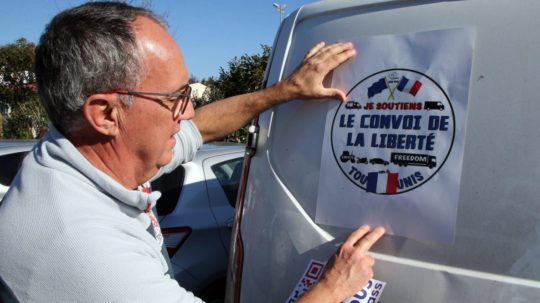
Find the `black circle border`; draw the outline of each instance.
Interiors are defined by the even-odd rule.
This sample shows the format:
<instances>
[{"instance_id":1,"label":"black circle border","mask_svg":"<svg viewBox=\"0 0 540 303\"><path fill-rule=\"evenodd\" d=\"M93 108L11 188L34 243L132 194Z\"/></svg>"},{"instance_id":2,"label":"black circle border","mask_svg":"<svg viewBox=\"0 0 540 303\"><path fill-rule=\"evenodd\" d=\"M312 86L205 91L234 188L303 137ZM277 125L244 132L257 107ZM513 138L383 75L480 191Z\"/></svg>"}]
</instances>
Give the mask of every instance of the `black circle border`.
<instances>
[{"instance_id":1,"label":"black circle border","mask_svg":"<svg viewBox=\"0 0 540 303\"><path fill-rule=\"evenodd\" d=\"M347 92L346 97L359 85L363 82L372 77L378 74L382 73L386 73L392 71L405 71L415 73L427 78L439 88L443 93L450 107L452 114L453 124L453 128L451 144L447 154L443 161L436 171L423 182L419 185L398 193L373 193L380 195L396 195L405 193L420 187L426 183L434 176L435 176L444 165L448 158L452 150L455 138L456 126L456 122L454 110L450 99L447 94L437 82L430 77L418 71L410 69L398 68L394 68L392 69L388 69L376 72L364 78L358 82ZM346 177L355 185L363 190L366 190L366 188L362 187L349 177L349 175L344 171L340 165L334 149L333 142L333 130L337 115L340 110L342 106L344 106L345 102L342 102L336 110L336 112L334 115L330 132L330 143L332 148L332 152L335 160L339 168Z\"/></svg>"}]
</instances>

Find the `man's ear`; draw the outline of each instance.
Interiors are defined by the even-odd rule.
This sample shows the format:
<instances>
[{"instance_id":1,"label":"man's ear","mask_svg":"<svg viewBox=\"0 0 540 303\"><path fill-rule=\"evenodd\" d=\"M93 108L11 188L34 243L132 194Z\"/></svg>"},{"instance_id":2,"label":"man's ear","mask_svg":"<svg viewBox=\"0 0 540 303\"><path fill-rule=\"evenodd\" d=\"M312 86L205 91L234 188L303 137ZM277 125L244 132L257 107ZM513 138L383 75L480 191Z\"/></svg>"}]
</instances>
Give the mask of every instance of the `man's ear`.
<instances>
[{"instance_id":1,"label":"man's ear","mask_svg":"<svg viewBox=\"0 0 540 303\"><path fill-rule=\"evenodd\" d=\"M95 94L88 97L82 108L85 119L95 131L107 136L116 136L119 132L120 128L121 102L115 94Z\"/></svg>"}]
</instances>

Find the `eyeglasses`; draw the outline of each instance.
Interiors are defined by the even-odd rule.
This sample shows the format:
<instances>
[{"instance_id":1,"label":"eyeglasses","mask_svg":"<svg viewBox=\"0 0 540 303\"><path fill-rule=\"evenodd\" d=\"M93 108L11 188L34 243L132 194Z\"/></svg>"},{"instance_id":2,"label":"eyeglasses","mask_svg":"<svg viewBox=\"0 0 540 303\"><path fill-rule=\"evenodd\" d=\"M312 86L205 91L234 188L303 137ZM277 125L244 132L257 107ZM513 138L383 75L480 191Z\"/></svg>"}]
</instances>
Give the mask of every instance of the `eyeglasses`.
<instances>
[{"instance_id":1,"label":"eyeglasses","mask_svg":"<svg viewBox=\"0 0 540 303\"><path fill-rule=\"evenodd\" d=\"M179 115L184 114L191 99L191 94L192 88L187 84L177 92L165 94L167 93L143 92L139 91L119 90L115 90L107 92L109 93L114 93L118 94L136 96L157 102L171 111L173 115L173 119L177 119ZM168 106L167 103L172 103L172 106ZM163 97L161 98L155 98L154 96ZM164 99L168 102L164 102L163 98Z\"/></svg>"}]
</instances>

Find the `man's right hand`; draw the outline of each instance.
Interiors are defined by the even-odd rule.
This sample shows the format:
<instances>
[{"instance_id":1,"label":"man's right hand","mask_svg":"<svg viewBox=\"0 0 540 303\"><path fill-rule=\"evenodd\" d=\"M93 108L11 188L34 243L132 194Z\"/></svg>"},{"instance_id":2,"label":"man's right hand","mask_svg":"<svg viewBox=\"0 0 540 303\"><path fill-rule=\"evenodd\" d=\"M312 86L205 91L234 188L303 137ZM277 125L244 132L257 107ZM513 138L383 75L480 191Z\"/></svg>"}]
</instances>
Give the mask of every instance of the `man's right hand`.
<instances>
[{"instance_id":1,"label":"man's right hand","mask_svg":"<svg viewBox=\"0 0 540 303\"><path fill-rule=\"evenodd\" d=\"M370 226L364 225L350 234L350 235L328 262L326 269L320 281L311 289L301 297L298 303L315 302L340 302L352 296L363 288L373 276L373 271L374 259L366 254L372 246L385 232L384 228L378 227L370 231Z\"/></svg>"}]
</instances>

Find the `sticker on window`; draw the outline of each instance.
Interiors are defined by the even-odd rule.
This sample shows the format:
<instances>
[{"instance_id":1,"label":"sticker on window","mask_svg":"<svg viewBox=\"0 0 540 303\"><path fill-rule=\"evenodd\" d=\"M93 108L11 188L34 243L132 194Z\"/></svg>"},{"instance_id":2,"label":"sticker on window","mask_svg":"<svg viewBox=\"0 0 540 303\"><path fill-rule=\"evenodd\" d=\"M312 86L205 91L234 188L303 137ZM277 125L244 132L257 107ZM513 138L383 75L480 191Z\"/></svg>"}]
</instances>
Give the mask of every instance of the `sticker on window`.
<instances>
[{"instance_id":1,"label":"sticker on window","mask_svg":"<svg viewBox=\"0 0 540 303\"><path fill-rule=\"evenodd\" d=\"M308 290L315 285L322 275L326 262L323 262L315 260L311 260L307 267L305 272L287 300L286 303L294 303ZM374 279L370 279L367 285L358 292L352 297L345 300L344 303L377 303L387 283L385 282Z\"/></svg>"},{"instance_id":2,"label":"sticker on window","mask_svg":"<svg viewBox=\"0 0 540 303\"><path fill-rule=\"evenodd\" d=\"M448 243L453 243L459 193L467 116L468 96L474 39L474 31L467 29L449 29L400 35L385 35L351 39L360 54L333 71L332 85L348 93L346 103L329 102L321 156L321 162L315 222L322 224L353 228L363 223L373 226L383 225L388 233L425 241Z\"/></svg>"}]
</instances>

